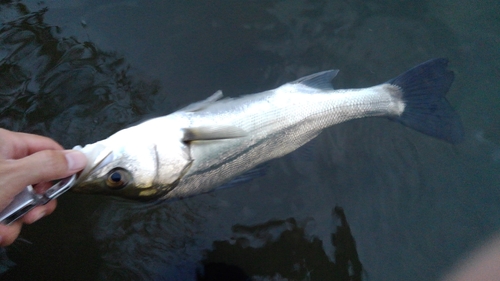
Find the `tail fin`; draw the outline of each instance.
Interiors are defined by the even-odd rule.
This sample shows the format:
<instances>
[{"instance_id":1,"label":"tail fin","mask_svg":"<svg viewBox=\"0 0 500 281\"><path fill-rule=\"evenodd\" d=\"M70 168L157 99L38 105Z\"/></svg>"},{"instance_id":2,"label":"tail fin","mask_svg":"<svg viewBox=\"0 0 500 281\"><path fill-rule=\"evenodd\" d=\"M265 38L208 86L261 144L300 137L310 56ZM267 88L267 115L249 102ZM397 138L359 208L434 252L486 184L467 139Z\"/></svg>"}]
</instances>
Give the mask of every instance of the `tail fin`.
<instances>
[{"instance_id":1,"label":"tail fin","mask_svg":"<svg viewBox=\"0 0 500 281\"><path fill-rule=\"evenodd\" d=\"M387 82L387 83L398 86L402 91L405 104L404 112L398 117L395 120L411 128L423 133L455 144L461 142L464 137L463 127L459 116L453 109L445 97L454 79L454 73L446 69L448 64L448 60L443 58L436 58L423 63L411 69L397 77Z\"/></svg>"}]
</instances>

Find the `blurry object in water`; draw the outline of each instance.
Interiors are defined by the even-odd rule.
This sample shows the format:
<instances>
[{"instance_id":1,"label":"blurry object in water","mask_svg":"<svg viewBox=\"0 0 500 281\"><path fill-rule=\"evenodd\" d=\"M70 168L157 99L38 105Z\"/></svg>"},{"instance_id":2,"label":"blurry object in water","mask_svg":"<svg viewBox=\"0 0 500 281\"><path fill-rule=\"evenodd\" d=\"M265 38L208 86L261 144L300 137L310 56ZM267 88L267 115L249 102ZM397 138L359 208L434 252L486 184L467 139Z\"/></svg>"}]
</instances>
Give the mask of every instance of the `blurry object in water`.
<instances>
[{"instance_id":1,"label":"blurry object in water","mask_svg":"<svg viewBox=\"0 0 500 281\"><path fill-rule=\"evenodd\" d=\"M480 247L470 252L459 262L452 269L441 281L495 281L500 280L500 236L498 233Z\"/></svg>"},{"instance_id":2,"label":"blurry object in water","mask_svg":"<svg viewBox=\"0 0 500 281\"><path fill-rule=\"evenodd\" d=\"M199 280L217 280L210 274L222 274L213 272L214 266L228 271L227 274L235 272L251 275L253 280L350 280L355 281L362 280L363 269L357 253L356 246L342 207L335 207L332 212L335 221L339 218L340 222L332 236L332 243L335 249L334 256L336 261L331 261L324 251L321 240L315 237L308 237L305 231L305 227L310 220L300 223L291 218L284 220L272 220L260 225L250 226L237 225L233 226L234 238L230 241L214 241L213 250L207 252L206 258L203 262L205 267L205 274L199 274ZM220 280L230 280L228 279L216 279Z\"/></svg>"}]
</instances>

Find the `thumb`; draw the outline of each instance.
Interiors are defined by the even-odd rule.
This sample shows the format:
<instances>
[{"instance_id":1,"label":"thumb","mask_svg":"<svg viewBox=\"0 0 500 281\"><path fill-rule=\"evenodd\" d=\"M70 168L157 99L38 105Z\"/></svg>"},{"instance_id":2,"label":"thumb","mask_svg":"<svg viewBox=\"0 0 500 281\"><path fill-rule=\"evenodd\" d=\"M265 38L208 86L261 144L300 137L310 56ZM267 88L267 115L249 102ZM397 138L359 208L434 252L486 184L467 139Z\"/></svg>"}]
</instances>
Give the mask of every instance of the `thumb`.
<instances>
[{"instance_id":1,"label":"thumb","mask_svg":"<svg viewBox=\"0 0 500 281\"><path fill-rule=\"evenodd\" d=\"M1 185L1 195L11 198L20 192L24 187L38 183L45 182L66 177L71 175L79 171L85 167L87 160L84 154L75 150L43 150L17 160L9 160L0 162L0 178L3 185Z\"/></svg>"}]
</instances>

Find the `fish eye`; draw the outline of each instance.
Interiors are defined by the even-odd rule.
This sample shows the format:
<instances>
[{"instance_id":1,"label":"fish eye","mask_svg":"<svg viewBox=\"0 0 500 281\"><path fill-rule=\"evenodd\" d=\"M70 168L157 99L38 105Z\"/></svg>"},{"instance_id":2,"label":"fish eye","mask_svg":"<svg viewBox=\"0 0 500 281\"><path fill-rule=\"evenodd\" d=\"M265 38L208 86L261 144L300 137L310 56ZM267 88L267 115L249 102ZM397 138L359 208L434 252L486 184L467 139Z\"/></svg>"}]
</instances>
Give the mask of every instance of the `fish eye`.
<instances>
[{"instance_id":1,"label":"fish eye","mask_svg":"<svg viewBox=\"0 0 500 281\"><path fill-rule=\"evenodd\" d=\"M107 178L106 181L106 185L111 189L120 189L124 187L128 182L128 177L125 170L121 168L117 168L108 172Z\"/></svg>"}]
</instances>

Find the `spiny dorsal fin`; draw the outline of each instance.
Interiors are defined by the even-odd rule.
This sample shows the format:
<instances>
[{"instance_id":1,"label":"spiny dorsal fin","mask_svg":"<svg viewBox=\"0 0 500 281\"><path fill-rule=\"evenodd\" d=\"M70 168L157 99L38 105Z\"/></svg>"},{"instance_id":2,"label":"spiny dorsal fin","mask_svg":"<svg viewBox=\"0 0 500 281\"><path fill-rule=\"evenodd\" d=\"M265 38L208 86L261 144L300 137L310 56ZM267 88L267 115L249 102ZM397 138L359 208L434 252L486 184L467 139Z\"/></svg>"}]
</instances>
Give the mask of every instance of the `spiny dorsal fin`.
<instances>
[{"instance_id":1,"label":"spiny dorsal fin","mask_svg":"<svg viewBox=\"0 0 500 281\"><path fill-rule=\"evenodd\" d=\"M190 141L213 140L226 139L237 138L246 136L247 134L243 129L233 126L205 126L207 127L202 127L184 128L184 134L183 141L189 142Z\"/></svg>"},{"instance_id":2,"label":"spiny dorsal fin","mask_svg":"<svg viewBox=\"0 0 500 281\"><path fill-rule=\"evenodd\" d=\"M298 79L298 80L291 82L291 84L302 84L312 88L314 88L322 90L333 90L333 87L331 82L334 77L336 76L339 71L340 70L329 70L321 72L320 72L309 75Z\"/></svg>"},{"instance_id":3,"label":"spiny dorsal fin","mask_svg":"<svg viewBox=\"0 0 500 281\"><path fill-rule=\"evenodd\" d=\"M223 94L221 90L216 91L216 92L206 99L198 102L193 103L185 107L178 111L183 111L194 112L199 111L207 107L223 97Z\"/></svg>"}]
</instances>

